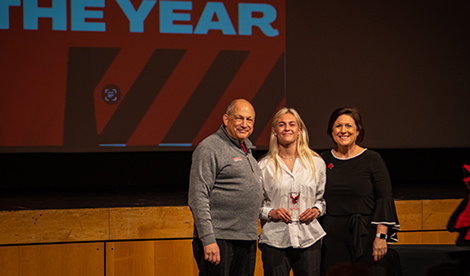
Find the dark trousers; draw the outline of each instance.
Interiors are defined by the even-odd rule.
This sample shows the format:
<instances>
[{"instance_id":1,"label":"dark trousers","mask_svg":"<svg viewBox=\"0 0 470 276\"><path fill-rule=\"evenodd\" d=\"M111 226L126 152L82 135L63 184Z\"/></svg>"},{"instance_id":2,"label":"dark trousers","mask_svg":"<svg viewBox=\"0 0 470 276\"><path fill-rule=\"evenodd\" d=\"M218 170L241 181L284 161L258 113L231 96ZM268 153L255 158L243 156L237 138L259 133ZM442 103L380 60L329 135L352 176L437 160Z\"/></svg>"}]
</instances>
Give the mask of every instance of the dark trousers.
<instances>
[{"instance_id":1,"label":"dark trousers","mask_svg":"<svg viewBox=\"0 0 470 276\"><path fill-rule=\"evenodd\" d=\"M300 249L289 248L283 249L276 248L262 243L260 247L262 254L263 267L265 276L288 276L291 269L293 270L295 276L320 276L321 252L321 242L318 242L308 248Z\"/></svg>"},{"instance_id":2,"label":"dark trousers","mask_svg":"<svg viewBox=\"0 0 470 276\"><path fill-rule=\"evenodd\" d=\"M204 249L202 243L199 238L194 238L193 243L193 253L199 269L199 276L253 276L255 271L256 251L256 241L221 240L216 240L219 247L221 260L218 266L204 260Z\"/></svg>"}]
</instances>

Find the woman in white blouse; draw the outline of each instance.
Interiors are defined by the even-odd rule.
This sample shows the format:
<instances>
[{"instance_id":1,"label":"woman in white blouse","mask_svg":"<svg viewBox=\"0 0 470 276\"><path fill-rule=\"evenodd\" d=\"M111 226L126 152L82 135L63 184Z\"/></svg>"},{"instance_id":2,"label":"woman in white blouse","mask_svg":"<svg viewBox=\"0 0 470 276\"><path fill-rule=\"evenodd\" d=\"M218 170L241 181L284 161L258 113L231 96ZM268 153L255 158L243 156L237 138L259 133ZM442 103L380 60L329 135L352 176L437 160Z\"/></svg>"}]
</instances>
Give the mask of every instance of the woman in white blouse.
<instances>
[{"instance_id":1,"label":"woman in white blouse","mask_svg":"<svg viewBox=\"0 0 470 276\"><path fill-rule=\"evenodd\" d=\"M264 275L277 275L288 276L291 268L296 276L300 275L319 276L320 272L321 245L320 241L326 234L316 218L325 213L326 205L323 196L325 185L325 164L319 155L309 148L307 130L298 113L293 108L283 108L273 117L272 130L269 148L269 152L260 160L259 165L262 172L265 198L260 211L260 218L266 221L263 227L259 242L263 261Z\"/></svg>"}]
</instances>

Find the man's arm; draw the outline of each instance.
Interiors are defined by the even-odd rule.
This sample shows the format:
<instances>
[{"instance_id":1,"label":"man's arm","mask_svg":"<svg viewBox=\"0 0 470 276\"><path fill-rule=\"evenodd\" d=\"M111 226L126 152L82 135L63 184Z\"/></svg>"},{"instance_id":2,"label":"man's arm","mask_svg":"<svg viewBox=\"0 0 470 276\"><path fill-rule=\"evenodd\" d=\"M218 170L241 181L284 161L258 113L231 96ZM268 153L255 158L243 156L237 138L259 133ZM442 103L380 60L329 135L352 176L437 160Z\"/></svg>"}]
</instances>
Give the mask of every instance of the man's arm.
<instances>
[{"instance_id":1,"label":"man's arm","mask_svg":"<svg viewBox=\"0 0 470 276\"><path fill-rule=\"evenodd\" d=\"M216 162L215 157L211 149L201 144L196 149L193 154L190 176L190 182L188 196L188 203L193 215L196 230L199 238L202 242L204 247L204 259L217 265L220 261L220 252L214 235L210 210L210 194L215 184L216 174Z\"/></svg>"}]
</instances>

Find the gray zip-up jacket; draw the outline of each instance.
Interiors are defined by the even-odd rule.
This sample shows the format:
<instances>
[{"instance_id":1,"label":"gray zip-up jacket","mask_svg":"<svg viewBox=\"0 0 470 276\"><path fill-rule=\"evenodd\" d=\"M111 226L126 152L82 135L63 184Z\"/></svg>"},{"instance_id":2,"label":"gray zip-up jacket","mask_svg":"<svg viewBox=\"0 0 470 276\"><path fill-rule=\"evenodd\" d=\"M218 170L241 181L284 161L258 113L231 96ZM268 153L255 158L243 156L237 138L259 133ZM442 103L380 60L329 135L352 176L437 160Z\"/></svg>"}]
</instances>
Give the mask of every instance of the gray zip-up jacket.
<instances>
[{"instance_id":1,"label":"gray zip-up jacket","mask_svg":"<svg viewBox=\"0 0 470 276\"><path fill-rule=\"evenodd\" d=\"M252 155L252 149L255 148L247 138L245 142L248 154L245 153L239 141L230 137L223 124L218 131L205 139L198 145L193 154L191 167L188 200L193 216L195 225L195 236L201 240L204 246L216 242L216 239L237 240L258 240L258 224L259 210L263 197L261 173L256 160Z\"/></svg>"}]
</instances>

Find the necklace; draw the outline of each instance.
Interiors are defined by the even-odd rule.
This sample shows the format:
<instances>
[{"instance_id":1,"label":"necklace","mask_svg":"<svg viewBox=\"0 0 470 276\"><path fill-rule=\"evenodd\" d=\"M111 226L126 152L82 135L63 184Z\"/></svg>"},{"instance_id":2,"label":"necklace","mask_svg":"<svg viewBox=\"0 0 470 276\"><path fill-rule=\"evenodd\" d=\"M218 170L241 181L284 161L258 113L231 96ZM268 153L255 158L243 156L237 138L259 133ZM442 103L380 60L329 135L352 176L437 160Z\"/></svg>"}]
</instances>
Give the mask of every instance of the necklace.
<instances>
[{"instance_id":1,"label":"necklace","mask_svg":"<svg viewBox=\"0 0 470 276\"><path fill-rule=\"evenodd\" d=\"M290 161L294 161L292 160L296 159L297 156L291 157L284 157L279 154L279 156L283 159L288 159Z\"/></svg>"}]
</instances>

